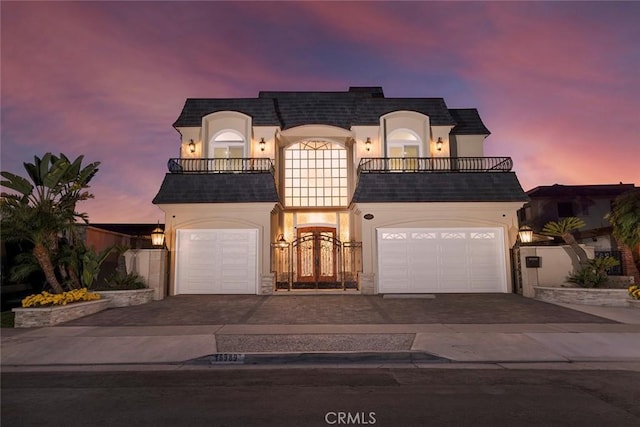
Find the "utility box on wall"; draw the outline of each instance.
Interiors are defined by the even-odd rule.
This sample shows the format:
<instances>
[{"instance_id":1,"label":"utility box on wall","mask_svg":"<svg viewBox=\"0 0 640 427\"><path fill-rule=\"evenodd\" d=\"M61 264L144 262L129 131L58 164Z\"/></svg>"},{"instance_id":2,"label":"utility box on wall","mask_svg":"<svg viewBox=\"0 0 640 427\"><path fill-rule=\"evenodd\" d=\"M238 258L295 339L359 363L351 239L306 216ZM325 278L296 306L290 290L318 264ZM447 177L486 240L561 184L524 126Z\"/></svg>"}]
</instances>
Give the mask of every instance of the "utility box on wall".
<instances>
[{"instance_id":1,"label":"utility box on wall","mask_svg":"<svg viewBox=\"0 0 640 427\"><path fill-rule=\"evenodd\" d=\"M526 256L525 259L525 264L526 268L540 268L541 266L541 257L537 256Z\"/></svg>"}]
</instances>

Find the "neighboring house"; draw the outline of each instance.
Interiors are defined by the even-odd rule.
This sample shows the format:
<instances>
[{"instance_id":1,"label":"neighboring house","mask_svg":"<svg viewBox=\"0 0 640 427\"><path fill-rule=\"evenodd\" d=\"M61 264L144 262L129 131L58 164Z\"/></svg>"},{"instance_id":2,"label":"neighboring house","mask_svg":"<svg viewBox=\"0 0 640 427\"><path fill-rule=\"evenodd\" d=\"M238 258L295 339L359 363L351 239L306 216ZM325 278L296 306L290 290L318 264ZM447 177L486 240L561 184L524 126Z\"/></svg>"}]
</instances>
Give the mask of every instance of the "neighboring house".
<instances>
[{"instance_id":1,"label":"neighboring house","mask_svg":"<svg viewBox=\"0 0 640 427\"><path fill-rule=\"evenodd\" d=\"M151 234L154 229L161 226L160 224L118 223L91 223L89 224L79 224L78 230L86 246L92 248L98 252L115 245L125 246L131 249L149 249L154 248L151 241Z\"/></svg>"},{"instance_id":2,"label":"neighboring house","mask_svg":"<svg viewBox=\"0 0 640 427\"><path fill-rule=\"evenodd\" d=\"M545 224L550 221L556 221L568 217L576 217L582 219L586 225L576 233L577 240L594 247L598 250L606 250L617 247L611 235L612 229L610 224L605 217L611 210L613 201L620 195L635 188L634 184L619 184L610 185L565 185L555 184L551 186L539 186L526 192L530 199L518 213L520 224L530 226L537 232L541 231Z\"/></svg>"},{"instance_id":3,"label":"neighboring house","mask_svg":"<svg viewBox=\"0 0 640 427\"><path fill-rule=\"evenodd\" d=\"M623 262L621 266L612 270L616 274L624 274L629 267L625 265L621 252L625 251L625 248L618 244L612 234L612 227L605 217L611 210L613 201L620 195L635 188L634 184L625 184L621 183L608 185L565 185L555 184L551 186L539 186L527 192L530 199L518 213L521 225L528 225L539 233L546 223L568 217L576 217L582 219L586 225L575 233L578 242L595 248L596 254L600 253L614 256ZM634 275L631 270L628 275Z\"/></svg>"},{"instance_id":4,"label":"neighboring house","mask_svg":"<svg viewBox=\"0 0 640 427\"><path fill-rule=\"evenodd\" d=\"M449 109L442 98L386 98L381 87L353 87L345 92L260 92L256 99L188 99L174 126L181 136L180 157L168 160L168 172L153 202L165 212L166 244L171 254L170 294L228 293L265 294L283 290L336 289L360 293L512 292L509 251L517 238L517 211L528 199L516 178L510 157L484 157L483 141L490 134L475 109Z\"/></svg>"}]
</instances>

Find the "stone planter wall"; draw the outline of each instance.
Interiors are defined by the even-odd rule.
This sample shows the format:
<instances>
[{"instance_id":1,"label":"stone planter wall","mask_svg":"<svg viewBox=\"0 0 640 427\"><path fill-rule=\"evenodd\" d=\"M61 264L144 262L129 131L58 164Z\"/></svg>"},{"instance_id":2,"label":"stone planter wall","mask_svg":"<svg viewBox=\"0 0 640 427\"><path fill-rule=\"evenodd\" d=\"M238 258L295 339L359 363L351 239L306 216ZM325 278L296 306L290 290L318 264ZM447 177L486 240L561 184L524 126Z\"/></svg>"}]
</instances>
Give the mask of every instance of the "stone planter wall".
<instances>
[{"instance_id":1,"label":"stone planter wall","mask_svg":"<svg viewBox=\"0 0 640 427\"><path fill-rule=\"evenodd\" d=\"M39 308L17 308L11 309L15 313L14 328L23 328L51 326L86 316L107 309L109 305L109 301L105 299L83 302L78 302L62 306L55 306Z\"/></svg>"},{"instance_id":2,"label":"stone planter wall","mask_svg":"<svg viewBox=\"0 0 640 427\"><path fill-rule=\"evenodd\" d=\"M534 287L535 293L535 298L543 301L556 303L577 304L603 306L628 307L630 299L627 289L609 289L575 288L547 287Z\"/></svg>"},{"instance_id":3,"label":"stone planter wall","mask_svg":"<svg viewBox=\"0 0 640 427\"><path fill-rule=\"evenodd\" d=\"M128 290L106 291L96 291L96 293L100 294L102 298L109 301L108 308L133 306L147 303L153 300L154 293L154 289L150 289L145 289Z\"/></svg>"}]
</instances>

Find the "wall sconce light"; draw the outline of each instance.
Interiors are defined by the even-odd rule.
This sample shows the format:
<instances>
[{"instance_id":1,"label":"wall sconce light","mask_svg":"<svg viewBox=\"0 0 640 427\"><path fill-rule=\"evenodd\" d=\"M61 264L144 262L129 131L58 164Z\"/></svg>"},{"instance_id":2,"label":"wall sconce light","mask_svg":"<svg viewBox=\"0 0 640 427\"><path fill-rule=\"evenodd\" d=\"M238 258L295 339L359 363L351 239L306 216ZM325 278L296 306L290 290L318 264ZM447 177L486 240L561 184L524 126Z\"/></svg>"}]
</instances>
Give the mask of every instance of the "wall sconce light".
<instances>
[{"instance_id":1,"label":"wall sconce light","mask_svg":"<svg viewBox=\"0 0 640 427\"><path fill-rule=\"evenodd\" d=\"M518 232L518 236L521 243L531 243L533 240L533 230L531 227L525 226L521 226Z\"/></svg>"},{"instance_id":2,"label":"wall sconce light","mask_svg":"<svg viewBox=\"0 0 640 427\"><path fill-rule=\"evenodd\" d=\"M366 141L365 142L365 148L367 152L369 152L371 151L371 147L372 143L370 137L367 137Z\"/></svg>"},{"instance_id":3,"label":"wall sconce light","mask_svg":"<svg viewBox=\"0 0 640 427\"><path fill-rule=\"evenodd\" d=\"M282 250L283 250L289 246L288 242L285 239L283 234L280 234L278 237L276 244L276 246Z\"/></svg>"},{"instance_id":4,"label":"wall sconce light","mask_svg":"<svg viewBox=\"0 0 640 427\"><path fill-rule=\"evenodd\" d=\"M262 137L259 143L260 151L263 152L265 151L266 142L265 141Z\"/></svg>"},{"instance_id":5,"label":"wall sconce light","mask_svg":"<svg viewBox=\"0 0 640 427\"><path fill-rule=\"evenodd\" d=\"M191 139L189 144L188 145L190 153L195 153L196 147L196 146L193 139Z\"/></svg>"},{"instance_id":6,"label":"wall sconce light","mask_svg":"<svg viewBox=\"0 0 640 427\"><path fill-rule=\"evenodd\" d=\"M443 142L441 137L438 137L438 140L436 142L436 147L437 151L442 151L443 146Z\"/></svg>"},{"instance_id":7,"label":"wall sconce light","mask_svg":"<svg viewBox=\"0 0 640 427\"><path fill-rule=\"evenodd\" d=\"M158 220L158 225L151 233L151 238L152 244L153 246L162 247L164 244L165 236L164 231L163 229L159 227L159 222Z\"/></svg>"}]
</instances>

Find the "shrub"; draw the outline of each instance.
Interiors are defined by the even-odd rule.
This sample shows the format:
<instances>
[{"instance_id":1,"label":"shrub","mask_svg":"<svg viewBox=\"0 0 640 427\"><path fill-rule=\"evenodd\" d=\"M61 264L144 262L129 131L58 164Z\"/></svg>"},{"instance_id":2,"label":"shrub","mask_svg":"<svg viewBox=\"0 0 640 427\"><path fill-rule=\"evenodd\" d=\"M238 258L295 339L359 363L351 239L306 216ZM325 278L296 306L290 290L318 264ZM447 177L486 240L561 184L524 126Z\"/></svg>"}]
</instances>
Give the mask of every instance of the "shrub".
<instances>
[{"instance_id":1,"label":"shrub","mask_svg":"<svg viewBox=\"0 0 640 427\"><path fill-rule=\"evenodd\" d=\"M602 274L598 274L596 270L588 266L578 270L567 278L567 282L574 283L584 288L595 288L604 283L607 279L606 273Z\"/></svg>"},{"instance_id":2,"label":"shrub","mask_svg":"<svg viewBox=\"0 0 640 427\"><path fill-rule=\"evenodd\" d=\"M599 286L607 281L608 276L606 272L607 269L620 264L615 258L608 256L604 257L598 257L593 259L589 259L586 266L581 268L576 272L568 277L569 282L578 284L579 286L587 288L594 288Z\"/></svg>"},{"instance_id":3,"label":"shrub","mask_svg":"<svg viewBox=\"0 0 640 427\"><path fill-rule=\"evenodd\" d=\"M56 305L64 305L76 302L85 301L100 300L100 294L90 292L85 288L64 292L60 294L54 294L44 291L38 294L29 295L22 300L22 308L37 307L44 307Z\"/></svg>"},{"instance_id":4,"label":"shrub","mask_svg":"<svg viewBox=\"0 0 640 427\"><path fill-rule=\"evenodd\" d=\"M636 300L640 300L640 286L636 285L630 285L628 288L629 295L634 299Z\"/></svg>"},{"instance_id":5,"label":"shrub","mask_svg":"<svg viewBox=\"0 0 640 427\"><path fill-rule=\"evenodd\" d=\"M99 286L97 290L107 291L114 290L128 290L143 289L147 287L142 277L136 274L131 273L127 274L117 273L105 281L103 285Z\"/></svg>"}]
</instances>

